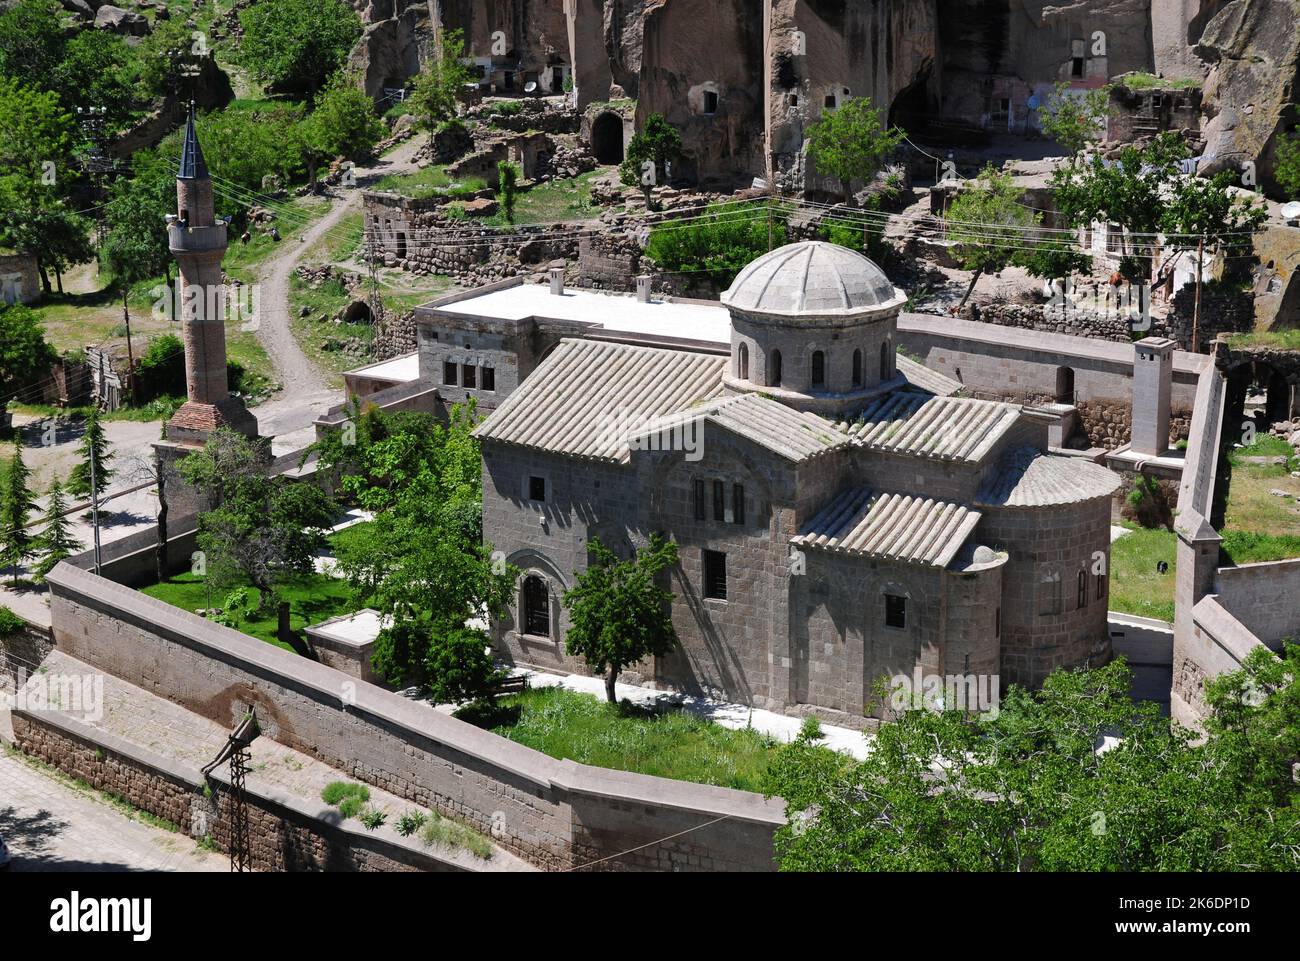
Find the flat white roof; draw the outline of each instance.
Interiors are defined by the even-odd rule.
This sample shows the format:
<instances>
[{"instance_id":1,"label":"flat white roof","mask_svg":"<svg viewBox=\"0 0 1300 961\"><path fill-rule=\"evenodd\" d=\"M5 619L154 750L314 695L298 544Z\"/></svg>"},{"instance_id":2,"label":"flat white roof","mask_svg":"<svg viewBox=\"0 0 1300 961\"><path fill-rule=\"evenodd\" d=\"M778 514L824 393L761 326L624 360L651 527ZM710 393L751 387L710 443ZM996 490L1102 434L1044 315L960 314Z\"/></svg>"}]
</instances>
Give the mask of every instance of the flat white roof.
<instances>
[{"instance_id":1,"label":"flat white roof","mask_svg":"<svg viewBox=\"0 0 1300 961\"><path fill-rule=\"evenodd\" d=\"M388 620L377 611L372 609L363 609L350 615L334 618L307 628L311 633L332 639L346 645L359 647L374 641Z\"/></svg>"},{"instance_id":2,"label":"flat white roof","mask_svg":"<svg viewBox=\"0 0 1300 961\"><path fill-rule=\"evenodd\" d=\"M728 345L731 339L730 315L726 307L653 299L648 303L639 302L634 295L567 288L562 295L551 294L548 284L518 284L434 308L439 312L519 321L532 317L591 324L609 331Z\"/></svg>"},{"instance_id":3,"label":"flat white roof","mask_svg":"<svg viewBox=\"0 0 1300 961\"><path fill-rule=\"evenodd\" d=\"M376 364L347 372L354 376L363 376L368 378L401 382L413 381L419 377L419 365L418 352L413 352Z\"/></svg>"}]
</instances>

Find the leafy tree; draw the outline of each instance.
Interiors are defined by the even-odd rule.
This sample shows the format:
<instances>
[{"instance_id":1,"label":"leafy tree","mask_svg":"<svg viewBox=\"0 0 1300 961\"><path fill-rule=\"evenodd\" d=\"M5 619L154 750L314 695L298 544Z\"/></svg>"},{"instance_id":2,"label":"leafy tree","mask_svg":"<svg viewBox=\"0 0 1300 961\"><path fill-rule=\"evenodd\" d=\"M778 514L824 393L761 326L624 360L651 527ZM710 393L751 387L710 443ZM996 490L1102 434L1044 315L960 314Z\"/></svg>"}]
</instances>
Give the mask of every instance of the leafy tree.
<instances>
[{"instance_id":1,"label":"leafy tree","mask_svg":"<svg viewBox=\"0 0 1300 961\"><path fill-rule=\"evenodd\" d=\"M187 69L191 69L197 62L194 45L193 30L183 18L176 18L155 22L149 35L142 40L138 48L139 54L138 84L143 97L152 98L173 96L183 87Z\"/></svg>"},{"instance_id":2,"label":"leafy tree","mask_svg":"<svg viewBox=\"0 0 1300 961\"><path fill-rule=\"evenodd\" d=\"M807 129L808 154L820 174L838 179L841 184L844 202L851 205L853 198L852 185L854 181L870 182L883 166L886 159L907 136L901 128L884 126L881 109L873 107L869 98L850 98L837 108L827 112Z\"/></svg>"},{"instance_id":3,"label":"leafy tree","mask_svg":"<svg viewBox=\"0 0 1300 961\"><path fill-rule=\"evenodd\" d=\"M205 158L212 175L252 191L261 192L263 178L271 173L288 180L303 169L302 157L297 147L296 129L303 115L301 107L274 106L252 110L222 110L203 114L197 131L202 139ZM179 132L172 139L164 142L165 156L176 157L180 153Z\"/></svg>"},{"instance_id":4,"label":"leafy tree","mask_svg":"<svg viewBox=\"0 0 1300 961\"><path fill-rule=\"evenodd\" d=\"M20 303L7 306L0 304L0 406L20 389L45 375L57 355L45 339L45 331L36 312Z\"/></svg>"},{"instance_id":5,"label":"leafy tree","mask_svg":"<svg viewBox=\"0 0 1300 961\"><path fill-rule=\"evenodd\" d=\"M70 522L67 516L67 499L62 485L57 478L50 484L45 515L46 524L34 542L35 553L41 558L34 572L38 580L42 580L60 561L81 551L84 546L72 535Z\"/></svg>"},{"instance_id":6,"label":"leafy tree","mask_svg":"<svg viewBox=\"0 0 1300 961\"><path fill-rule=\"evenodd\" d=\"M351 6L341 0L263 0L239 13L244 33L240 49L241 60L257 80L285 90L306 90L309 100L314 100L318 89L342 64L362 33L362 22Z\"/></svg>"},{"instance_id":7,"label":"leafy tree","mask_svg":"<svg viewBox=\"0 0 1300 961\"><path fill-rule=\"evenodd\" d=\"M44 289L47 293L56 287L62 294L62 274L71 265L90 261L94 257L89 220L71 209L67 202L16 177L0 178L0 242L32 254L35 258ZM50 278L51 271L56 279L53 284Z\"/></svg>"},{"instance_id":8,"label":"leafy tree","mask_svg":"<svg viewBox=\"0 0 1300 961\"><path fill-rule=\"evenodd\" d=\"M1292 766L1300 748L1300 650L1292 644L1280 658L1265 649L1252 655L1238 674L1220 678L1206 687L1213 712L1205 742L1197 745L1187 730L1169 724L1153 703L1130 700L1131 671L1121 660L1096 670L1056 671L1036 694L1012 688L995 716L913 709L878 730L870 757L858 764L802 741L782 750L772 768L769 790L785 798L792 823L777 832L777 857L783 870L1144 871L1297 870L1300 856L1294 841L1300 818ZM1099 753L1103 734L1116 740Z\"/></svg>"},{"instance_id":9,"label":"leafy tree","mask_svg":"<svg viewBox=\"0 0 1300 961\"><path fill-rule=\"evenodd\" d=\"M648 207L653 185L666 182L668 175L668 166L681 156L683 148L681 134L660 115L656 113L647 118L642 130L634 134L628 144L620 171L621 182L627 185L640 185ZM646 164L652 164L653 177L648 175Z\"/></svg>"},{"instance_id":10,"label":"leafy tree","mask_svg":"<svg viewBox=\"0 0 1300 961\"><path fill-rule=\"evenodd\" d=\"M690 224L668 224L652 228L645 252L662 271L709 279L724 289L746 265L761 254L786 242L786 219L783 213L766 213L752 210L741 203L712 204Z\"/></svg>"},{"instance_id":11,"label":"leafy tree","mask_svg":"<svg viewBox=\"0 0 1300 961\"><path fill-rule=\"evenodd\" d=\"M607 700L617 704L615 684L620 671L646 657L668 655L678 641L671 621L671 592L657 585L661 574L678 562L677 545L654 533L648 546L638 549L633 558L624 561L593 537L588 545L593 561L585 571L577 573L575 585L566 591L562 599L570 614L571 626L564 639L567 654L582 657L596 674L605 674Z\"/></svg>"},{"instance_id":12,"label":"leafy tree","mask_svg":"<svg viewBox=\"0 0 1300 961\"><path fill-rule=\"evenodd\" d=\"M22 0L0 13L0 76L33 87L44 87L56 73L63 56L67 40L62 25L64 13L62 5L55 0Z\"/></svg>"},{"instance_id":13,"label":"leafy tree","mask_svg":"<svg viewBox=\"0 0 1300 961\"><path fill-rule=\"evenodd\" d=\"M30 471L23 462L21 445L17 445L4 478L3 496L0 500L0 561L11 568L12 582L17 584L19 568L24 560L33 556L33 545L31 536L27 529L31 513L36 506L28 486Z\"/></svg>"},{"instance_id":14,"label":"leafy tree","mask_svg":"<svg viewBox=\"0 0 1300 961\"><path fill-rule=\"evenodd\" d=\"M167 272L171 259L165 222L147 184L142 181L124 178L115 184L112 196L104 212L105 238L100 250L101 262L112 274L123 295L135 283Z\"/></svg>"},{"instance_id":15,"label":"leafy tree","mask_svg":"<svg viewBox=\"0 0 1300 961\"><path fill-rule=\"evenodd\" d=\"M358 85L356 76L343 70L333 76L312 113L298 123L298 141L307 165L310 184L315 189L317 168L322 163L340 156L355 160L365 156L384 135L385 128L375 113L373 102Z\"/></svg>"},{"instance_id":16,"label":"leafy tree","mask_svg":"<svg viewBox=\"0 0 1300 961\"><path fill-rule=\"evenodd\" d=\"M105 129L110 132L121 129L129 123L136 101L136 72L139 66L135 53L122 37L100 30L84 30L77 33L67 42L63 58L53 76L47 79L58 92L64 106L71 111L80 105L100 107L105 110Z\"/></svg>"},{"instance_id":17,"label":"leafy tree","mask_svg":"<svg viewBox=\"0 0 1300 961\"><path fill-rule=\"evenodd\" d=\"M1277 137L1275 149L1276 154L1274 176L1283 192L1285 200L1300 199L1300 131L1295 131L1288 135Z\"/></svg>"},{"instance_id":18,"label":"leafy tree","mask_svg":"<svg viewBox=\"0 0 1300 961\"><path fill-rule=\"evenodd\" d=\"M73 468L69 476L67 487L68 492L79 497L90 497L92 493L92 458L94 465L94 475L93 494L102 495L116 472L109 466L115 455L110 451L108 442L98 410L92 407L85 418L84 432L78 450L81 459Z\"/></svg>"},{"instance_id":19,"label":"leafy tree","mask_svg":"<svg viewBox=\"0 0 1300 961\"><path fill-rule=\"evenodd\" d=\"M498 166L498 196L500 206L507 223L513 224L517 194L518 171L514 164L507 161L499 161Z\"/></svg>"},{"instance_id":20,"label":"leafy tree","mask_svg":"<svg viewBox=\"0 0 1300 961\"><path fill-rule=\"evenodd\" d=\"M1026 241L1027 230L1037 222L1036 214L1020 203L1021 192L1015 185L1010 175L998 172L992 165L987 165L974 182L960 192L950 206L945 216L948 239L955 241L954 255L964 269L974 273L957 310L963 310L981 274L1002 270L1014 263Z\"/></svg>"},{"instance_id":21,"label":"leafy tree","mask_svg":"<svg viewBox=\"0 0 1300 961\"><path fill-rule=\"evenodd\" d=\"M217 430L202 449L181 460L178 470L185 481L204 493L211 507L200 515L197 542L207 559L207 575L218 587L236 587L241 578L259 591L258 615L264 615L277 599L276 588L286 581L313 571L315 555L327 545L326 537L337 507L317 485L292 483L282 476L267 476L267 452L262 445L225 428Z\"/></svg>"},{"instance_id":22,"label":"leafy tree","mask_svg":"<svg viewBox=\"0 0 1300 961\"><path fill-rule=\"evenodd\" d=\"M1222 171L1209 178L1184 177L1177 179L1161 220L1161 229L1170 234L1183 236L1181 243L1190 246L1189 238L1194 235L1204 236L1207 245L1218 248L1228 259L1229 265L1236 265L1235 272L1246 274L1253 250L1252 233L1259 229L1267 217L1267 208L1262 201L1244 197L1234 190L1237 178L1232 171Z\"/></svg>"},{"instance_id":23,"label":"leafy tree","mask_svg":"<svg viewBox=\"0 0 1300 961\"><path fill-rule=\"evenodd\" d=\"M458 112L458 94L465 85L474 79L474 71L464 62L466 55L464 37L461 30L442 31L440 44L436 54L430 58L416 78L406 102L414 114L420 127L432 133L442 124L455 118Z\"/></svg>"},{"instance_id":24,"label":"leafy tree","mask_svg":"<svg viewBox=\"0 0 1300 961\"><path fill-rule=\"evenodd\" d=\"M1085 273L1091 269L1091 257L1084 253L1074 242L1055 238L1041 238L1028 242L1016 260L1031 276L1050 281L1069 277L1077 273Z\"/></svg>"},{"instance_id":25,"label":"leafy tree","mask_svg":"<svg viewBox=\"0 0 1300 961\"><path fill-rule=\"evenodd\" d=\"M1048 102L1039 112L1040 127L1045 134L1067 150L1070 165L1074 166L1078 154L1103 133L1108 109L1109 87L1094 88L1080 95L1072 93L1069 82L1062 81L1057 83L1054 93Z\"/></svg>"},{"instance_id":26,"label":"leafy tree","mask_svg":"<svg viewBox=\"0 0 1300 961\"><path fill-rule=\"evenodd\" d=\"M354 402L346 425L325 434L313 448L321 470L337 476L341 495L375 514L376 519L337 547L338 568L353 586L359 601L391 615L394 622L377 640L373 664L391 683L415 683L440 693L439 700L473 699L472 690L496 683L489 658L471 653L475 644L486 648L486 637L464 627L469 618L503 613L514 580L510 566L493 563L490 548L482 543L481 500L481 455L471 432L475 421L473 406L454 406L448 423L439 423L427 414L410 412L390 415ZM448 674L448 666L458 658L465 660L463 670Z\"/></svg>"}]
</instances>

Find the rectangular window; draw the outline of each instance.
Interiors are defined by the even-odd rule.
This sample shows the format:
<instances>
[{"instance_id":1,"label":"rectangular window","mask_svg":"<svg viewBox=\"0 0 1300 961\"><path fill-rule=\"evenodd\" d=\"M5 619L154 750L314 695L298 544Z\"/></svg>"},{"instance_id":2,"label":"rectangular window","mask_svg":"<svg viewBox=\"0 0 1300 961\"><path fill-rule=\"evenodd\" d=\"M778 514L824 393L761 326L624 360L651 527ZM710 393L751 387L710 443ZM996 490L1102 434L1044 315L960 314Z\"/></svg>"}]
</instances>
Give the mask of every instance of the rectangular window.
<instances>
[{"instance_id":1,"label":"rectangular window","mask_svg":"<svg viewBox=\"0 0 1300 961\"><path fill-rule=\"evenodd\" d=\"M706 114L715 114L718 108L719 98L717 93L712 91L705 91L703 98L703 112Z\"/></svg>"},{"instance_id":2,"label":"rectangular window","mask_svg":"<svg viewBox=\"0 0 1300 961\"><path fill-rule=\"evenodd\" d=\"M727 584L726 553L705 549L703 553L703 593L706 598L722 600L727 600Z\"/></svg>"},{"instance_id":3,"label":"rectangular window","mask_svg":"<svg viewBox=\"0 0 1300 961\"><path fill-rule=\"evenodd\" d=\"M490 392L495 391L495 377L494 368L490 367L483 367L481 373L481 389Z\"/></svg>"},{"instance_id":4,"label":"rectangular window","mask_svg":"<svg viewBox=\"0 0 1300 961\"><path fill-rule=\"evenodd\" d=\"M1098 599L1103 599L1106 595L1107 580L1104 574L1096 574L1096 595Z\"/></svg>"},{"instance_id":5,"label":"rectangular window","mask_svg":"<svg viewBox=\"0 0 1300 961\"><path fill-rule=\"evenodd\" d=\"M531 501L546 502L546 483L544 478L530 475L528 484L529 498Z\"/></svg>"},{"instance_id":6,"label":"rectangular window","mask_svg":"<svg viewBox=\"0 0 1300 961\"><path fill-rule=\"evenodd\" d=\"M1046 616L1057 615L1061 613L1061 578L1057 573L1043 577L1038 586L1038 612L1040 616Z\"/></svg>"},{"instance_id":7,"label":"rectangular window","mask_svg":"<svg viewBox=\"0 0 1300 961\"><path fill-rule=\"evenodd\" d=\"M1088 602L1088 588L1087 575L1086 571L1080 571L1077 580L1077 607L1082 608L1086 607Z\"/></svg>"},{"instance_id":8,"label":"rectangular window","mask_svg":"<svg viewBox=\"0 0 1300 961\"><path fill-rule=\"evenodd\" d=\"M733 484L733 522L737 524L743 524L745 519L744 506L744 493L743 486L739 484Z\"/></svg>"},{"instance_id":9,"label":"rectangular window","mask_svg":"<svg viewBox=\"0 0 1300 961\"><path fill-rule=\"evenodd\" d=\"M713 495L713 506L714 520L720 522L725 520L725 486L721 480L715 480L712 485Z\"/></svg>"},{"instance_id":10,"label":"rectangular window","mask_svg":"<svg viewBox=\"0 0 1300 961\"><path fill-rule=\"evenodd\" d=\"M885 594L885 623L887 627L902 629L906 628L907 604L907 597L889 594Z\"/></svg>"},{"instance_id":11,"label":"rectangular window","mask_svg":"<svg viewBox=\"0 0 1300 961\"><path fill-rule=\"evenodd\" d=\"M705 483L703 479L695 479L692 483L694 516L695 520L700 521L706 520L705 490Z\"/></svg>"},{"instance_id":12,"label":"rectangular window","mask_svg":"<svg viewBox=\"0 0 1300 961\"><path fill-rule=\"evenodd\" d=\"M458 365L450 360L444 363L444 384L451 385L456 385L458 382Z\"/></svg>"},{"instance_id":13,"label":"rectangular window","mask_svg":"<svg viewBox=\"0 0 1300 961\"><path fill-rule=\"evenodd\" d=\"M476 388L476 368L468 364L462 365L463 386L466 388Z\"/></svg>"}]
</instances>

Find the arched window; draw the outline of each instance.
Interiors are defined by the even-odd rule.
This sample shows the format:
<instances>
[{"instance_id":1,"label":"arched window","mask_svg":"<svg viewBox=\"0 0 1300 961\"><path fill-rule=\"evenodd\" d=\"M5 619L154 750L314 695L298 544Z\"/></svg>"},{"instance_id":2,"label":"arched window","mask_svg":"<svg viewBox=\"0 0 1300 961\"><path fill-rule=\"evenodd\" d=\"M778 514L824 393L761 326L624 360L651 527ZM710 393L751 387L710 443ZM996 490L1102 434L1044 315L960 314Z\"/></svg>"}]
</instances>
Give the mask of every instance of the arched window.
<instances>
[{"instance_id":1,"label":"arched window","mask_svg":"<svg viewBox=\"0 0 1300 961\"><path fill-rule=\"evenodd\" d=\"M861 349L855 349L852 358L852 385L859 388L863 383L863 376L862 353Z\"/></svg>"},{"instance_id":2,"label":"arched window","mask_svg":"<svg viewBox=\"0 0 1300 961\"><path fill-rule=\"evenodd\" d=\"M737 354L737 376L742 380L748 380L749 376L749 355L747 343L739 343Z\"/></svg>"},{"instance_id":3,"label":"arched window","mask_svg":"<svg viewBox=\"0 0 1300 961\"><path fill-rule=\"evenodd\" d=\"M524 632L529 635L541 637L550 637L550 614L549 593L544 579L537 575L530 575L524 579L522 594L523 598L523 614Z\"/></svg>"},{"instance_id":4,"label":"arched window","mask_svg":"<svg viewBox=\"0 0 1300 961\"><path fill-rule=\"evenodd\" d=\"M812 355L811 372L811 381L813 387L820 387L825 386L825 357L823 351L814 351Z\"/></svg>"},{"instance_id":5,"label":"arched window","mask_svg":"<svg viewBox=\"0 0 1300 961\"><path fill-rule=\"evenodd\" d=\"M779 350L771 350L768 377L768 386L780 386L782 381L782 358Z\"/></svg>"},{"instance_id":6,"label":"arched window","mask_svg":"<svg viewBox=\"0 0 1300 961\"><path fill-rule=\"evenodd\" d=\"M880 377L882 381L892 378L892 360L890 346L890 342L887 340L881 343L880 356Z\"/></svg>"}]
</instances>

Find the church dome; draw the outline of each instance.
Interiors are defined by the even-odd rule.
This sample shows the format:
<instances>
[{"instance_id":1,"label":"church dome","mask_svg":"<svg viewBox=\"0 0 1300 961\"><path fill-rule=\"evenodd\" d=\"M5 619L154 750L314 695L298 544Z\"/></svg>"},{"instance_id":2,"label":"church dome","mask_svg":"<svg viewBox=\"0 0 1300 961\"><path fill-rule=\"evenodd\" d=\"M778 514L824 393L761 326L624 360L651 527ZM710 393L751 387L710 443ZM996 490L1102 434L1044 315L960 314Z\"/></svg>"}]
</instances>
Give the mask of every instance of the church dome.
<instances>
[{"instance_id":1,"label":"church dome","mask_svg":"<svg viewBox=\"0 0 1300 961\"><path fill-rule=\"evenodd\" d=\"M821 241L805 241L784 246L760 256L744 268L721 298L723 304L739 311L786 315L803 314L814 315L855 314L900 307L905 298L902 292L894 287L881 268L868 258L845 247Z\"/></svg>"}]
</instances>

